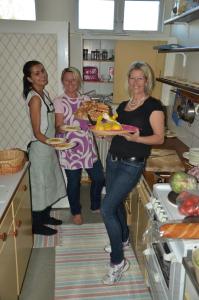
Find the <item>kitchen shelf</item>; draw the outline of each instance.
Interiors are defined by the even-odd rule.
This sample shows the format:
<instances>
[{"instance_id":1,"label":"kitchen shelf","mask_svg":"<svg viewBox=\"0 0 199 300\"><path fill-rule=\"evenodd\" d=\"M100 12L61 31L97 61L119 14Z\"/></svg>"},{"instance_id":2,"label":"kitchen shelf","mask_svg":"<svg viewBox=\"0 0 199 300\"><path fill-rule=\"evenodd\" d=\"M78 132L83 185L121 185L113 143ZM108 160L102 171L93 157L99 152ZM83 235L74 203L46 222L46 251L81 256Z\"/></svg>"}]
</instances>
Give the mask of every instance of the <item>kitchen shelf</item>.
<instances>
[{"instance_id":1,"label":"kitchen shelf","mask_svg":"<svg viewBox=\"0 0 199 300\"><path fill-rule=\"evenodd\" d=\"M161 78L156 78L157 81L173 86L178 88L184 91L190 92L190 93L199 95L199 85L198 87L191 85L192 84L187 82L181 83L183 82L178 82L177 80L167 79L169 78L159 77Z\"/></svg>"},{"instance_id":2,"label":"kitchen shelf","mask_svg":"<svg viewBox=\"0 0 199 300\"><path fill-rule=\"evenodd\" d=\"M112 81L107 81L103 80L105 81L101 80L83 80L83 82L96 83L108 83L112 84L114 82Z\"/></svg>"},{"instance_id":3,"label":"kitchen shelf","mask_svg":"<svg viewBox=\"0 0 199 300\"><path fill-rule=\"evenodd\" d=\"M114 60L109 59L111 60L96 60L86 59L82 60L85 62L95 62L99 63L103 62L101 63L106 62L104 63L114 62Z\"/></svg>"},{"instance_id":4,"label":"kitchen shelf","mask_svg":"<svg viewBox=\"0 0 199 300\"><path fill-rule=\"evenodd\" d=\"M184 22L188 23L197 19L199 19L199 6L196 7L191 9L179 15L164 21L164 25L171 24L173 24L177 22Z\"/></svg>"},{"instance_id":5,"label":"kitchen shelf","mask_svg":"<svg viewBox=\"0 0 199 300\"><path fill-rule=\"evenodd\" d=\"M172 53L187 52L198 52L199 50L199 46L189 46L185 47L176 48L168 49L155 49L158 50L158 53Z\"/></svg>"}]
</instances>

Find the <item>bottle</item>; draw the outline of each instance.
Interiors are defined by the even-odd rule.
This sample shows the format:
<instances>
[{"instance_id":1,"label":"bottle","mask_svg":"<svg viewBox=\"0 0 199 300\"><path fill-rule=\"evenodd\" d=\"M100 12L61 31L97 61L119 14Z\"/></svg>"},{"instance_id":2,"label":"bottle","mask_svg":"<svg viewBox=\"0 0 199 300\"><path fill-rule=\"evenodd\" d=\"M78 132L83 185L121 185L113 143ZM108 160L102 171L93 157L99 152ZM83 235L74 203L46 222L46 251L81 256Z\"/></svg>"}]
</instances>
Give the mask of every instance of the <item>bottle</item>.
<instances>
[{"instance_id":1,"label":"bottle","mask_svg":"<svg viewBox=\"0 0 199 300\"><path fill-rule=\"evenodd\" d=\"M88 60L88 49L83 49L83 58L84 60Z\"/></svg>"},{"instance_id":2,"label":"bottle","mask_svg":"<svg viewBox=\"0 0 199 300\"><path fill-rule=\"evenodd\" d=\"M103 50L102 53L102 60L107 60L108 58L108 51L107 50Z\"/></svg>"},{"instance_id":3,"label":"bottle","mask_svg":"<svg viewBox=\"0 0 199 300\"><path fill-rule=\"evenodd\" d=\"M95 60L95 51L92 50L91 53L91 60Z\"/></svg>"}]
</instances>

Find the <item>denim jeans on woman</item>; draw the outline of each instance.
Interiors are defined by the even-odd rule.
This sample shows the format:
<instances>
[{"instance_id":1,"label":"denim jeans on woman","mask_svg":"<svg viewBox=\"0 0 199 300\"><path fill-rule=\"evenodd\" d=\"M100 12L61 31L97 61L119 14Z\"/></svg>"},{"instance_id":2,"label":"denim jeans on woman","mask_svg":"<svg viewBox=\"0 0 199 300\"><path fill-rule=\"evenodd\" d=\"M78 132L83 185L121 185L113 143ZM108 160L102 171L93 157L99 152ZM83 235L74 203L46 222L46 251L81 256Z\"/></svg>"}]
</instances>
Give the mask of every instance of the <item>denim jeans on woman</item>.
<instances>
[{"instance_id":1,"label":"denim jeans on woman","mask_svg":"<svg viewBox=\"0 0 199 300\"><path fill-rule=\"evenodd\" d=\"M101 204L101 194L105 181L103 169L102 165L100 160L98 160L94 163L93 168L87 169L86 170L91 179L90 196L91 204L90 208L92 209L90 210L96 210L100 208ZM65 169L65 171L67 178L67 193L71 211L72 215L80 214L81 212L80 195L80 186L82 169L72 170Z\"/></svg>"},{"instance_id":2,"label":"denim jeans on woman","mask_svg":"<svg viewBox=\"0 0 199 300\"><path fill-rule=\"evenodd\" d=\"M127 225L125 208L124 207L124 201L130 191L135 187L139 180L143 170L144 166L144 162L129 162L122 160L112 160L111 156L112 155L108 154L106 162L106 194L104 198L102 203L101 212L106 228L110 241L112 251L110 255L112 264L117 264L121 263L124 258L123 247L122 243L126 241L129 237L129 230Z\"/></svg>"}]
</instances>

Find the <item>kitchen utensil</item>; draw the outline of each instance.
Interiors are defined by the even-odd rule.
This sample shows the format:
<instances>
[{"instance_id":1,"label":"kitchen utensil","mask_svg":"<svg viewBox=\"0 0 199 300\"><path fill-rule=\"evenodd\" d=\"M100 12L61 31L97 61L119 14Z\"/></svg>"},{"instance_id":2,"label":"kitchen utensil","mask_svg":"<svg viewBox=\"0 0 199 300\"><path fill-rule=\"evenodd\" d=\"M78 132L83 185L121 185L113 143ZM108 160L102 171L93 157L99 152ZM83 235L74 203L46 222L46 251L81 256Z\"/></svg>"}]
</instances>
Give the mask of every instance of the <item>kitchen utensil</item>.
<instances>
[{"instance_id":1,"label":"kitchen utensil","mask_svg":"<svg viewBox=\"0 0 199 300\"><path fill-rule=\"evenodd\" d=\"M190 164L194 166L199 166L199 148L191 148L190 147L189 152L184 152L183 155L184 158L188 159Z\"/></svg>"},{"instance_id":2,"label":"kitchen utensil","mask_svg":"<svg viewBox=\"0 0 199 300\"><path fill-rule=\"evenodd\" d=\"M54 148L57 150L61 150L59 151L63 150L67 150L72 148L76 146L76 143L72 142L66 143L68 142L60 144L59 144Z\"/></svg>"},{"instance_id":3,"label":"kitchen utensil","mask_svg":"<svg viewBox=\"0 0 199 300\"><path fill-rule=\"evenodd\" d=\"M55 145L64 143L66 140L65 138L50 138L46 140L46 143L50 145Z\"/></svg>"},{"instance_id":4,"label":"kitchen utensil","mask_svg":"<svg viewBox=\"0 0 199 300\"><path fill-rule=\"evenodd\" d=\"M168 195L168 199L173 205L177 206L176 202L176 198L177 198L179 194L174 192L175 191L170 191Z\"/></svg>"},{"instance_id":5,"label":"kitchen utensil","mask_svg":"<svg viewBox=\"0 0 199 300\"><path fill-rule=\"evenodd\" d=\"M186 99L181 101L183 102L177 107L177 111L180 118L185 121L191 124L191 122L192 124L195 118L195 107L192 101L188 99Z\"/></svg>"},{"instance_id":6,"label":"kitchen utensil","mask_svg":"<svg viewBox=\"0 0 199 300\"><path fill-rule=\"evenodd\" d=\"M67 125L65 124L61 126L60 125L60 129L67 132L81 131L81 130L80 126Z\"/></svg>"},{"instance_id":7,"label":"kitchen utensil","mask_svg":"<svg viewBox=\"0 0 199 300\"><path fill-rule=\"evenodd\" d=\"M198 103L195 107L195 114L198 115L199 115L199 105Z\"/></svg>"}]
</instances>

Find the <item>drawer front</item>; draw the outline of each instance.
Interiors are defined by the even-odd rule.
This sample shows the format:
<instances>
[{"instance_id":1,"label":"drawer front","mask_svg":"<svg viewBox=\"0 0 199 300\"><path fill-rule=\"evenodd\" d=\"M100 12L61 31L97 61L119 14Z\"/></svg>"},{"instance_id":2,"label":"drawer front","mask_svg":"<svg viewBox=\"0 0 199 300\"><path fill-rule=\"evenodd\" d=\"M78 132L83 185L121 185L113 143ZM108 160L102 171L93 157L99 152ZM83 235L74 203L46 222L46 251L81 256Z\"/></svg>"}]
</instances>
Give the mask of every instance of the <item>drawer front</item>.
<instances>
[{"instance_id":1,"label":"drawer front","mask_svg":"<svg viewBox=\"0 0 199 300\"><path fill-rule=\"evenodd\" d=\"M4 217L0 225L0 254L3 247L4 247L6 242L9 237L10 239L9 231L11 230L10 227L13 226L12 208L11 206L10 206L7 211L7 212Z\"/></svg>"},{"instance_id":2,"label":"drawer front","mask_svg":"<svg viewBox=\"0 0 199 300\"><path fill-rule=\"evenodd\" d=\"M7 212L0 226L0 234L4 233L7 235L4 241L0 238L0 300L12 299L13 300L18 299L17 294L17 290L16 267L16 259L15 252L14 235L13 237L14 229L12 215L12 207L10 207Z\"/></svg>"},{"instance_id":3,"label":"drawer front","mask_svg":"<svg viewBox=\"0 0 199 300\"><path fill-rule=\"evenodd\" d=\"M32 223L31 208L30 197L28 193L27 192L27 197L23 197L17 209L17 211L14 217L15 228L17 232L17 235L15 239L16 247L17 272L18 284L18 294L20 293L24 277L28 264L29 259L33 245Z\"/></svg>"},{"instance_id":4,"label":"drawer front","mask_svg":"<svg viewBox=\"0 0 199 300\"><path fill-rule=\"evenodd\" d=\"M29 185L29 176L28 172L26 172L16 192L13 199L13 205L14 215L15 215L23 198L28 197L29 197L30 190Z\"/></svg>"}]
</instances>

